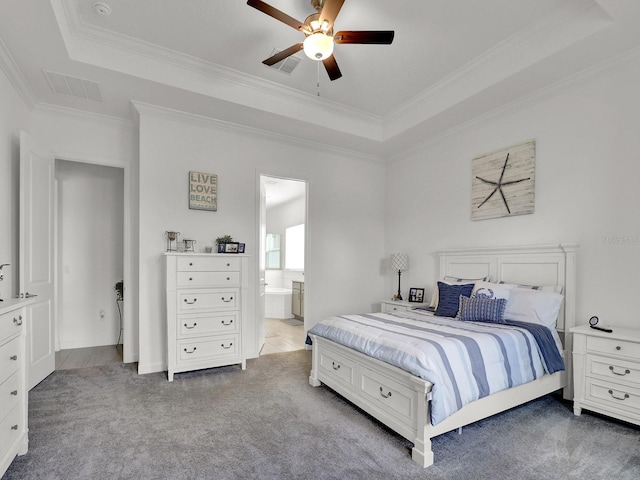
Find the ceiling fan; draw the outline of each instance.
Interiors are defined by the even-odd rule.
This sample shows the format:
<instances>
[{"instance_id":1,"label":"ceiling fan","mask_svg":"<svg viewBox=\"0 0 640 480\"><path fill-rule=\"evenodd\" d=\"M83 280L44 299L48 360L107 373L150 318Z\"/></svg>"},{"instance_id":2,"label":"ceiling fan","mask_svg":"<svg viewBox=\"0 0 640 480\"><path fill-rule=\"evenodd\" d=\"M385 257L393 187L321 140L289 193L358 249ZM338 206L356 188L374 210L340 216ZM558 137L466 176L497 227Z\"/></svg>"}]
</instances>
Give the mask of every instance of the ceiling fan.
<instances>
[{"instance_id":1,"label":"ceiling fan","mask_svg":"<svg viewBox=\"0 0 640 480\"><path fill-rule=\"evenodd\" d=\"M271 66L302 50L310 58L317 61L322 61L331 81L341 78L342 74L333 55L334 44L391 44L394 38L394 31L340 31L334 34L333 30L334 22L345 0L311 0L311 5L316 9L316 13L309 15L303 23L260 0L248 0L247 4L303 33L306 37L304 41L296 44L266 59L261 63Z\"/></svg>"}]
</instances>

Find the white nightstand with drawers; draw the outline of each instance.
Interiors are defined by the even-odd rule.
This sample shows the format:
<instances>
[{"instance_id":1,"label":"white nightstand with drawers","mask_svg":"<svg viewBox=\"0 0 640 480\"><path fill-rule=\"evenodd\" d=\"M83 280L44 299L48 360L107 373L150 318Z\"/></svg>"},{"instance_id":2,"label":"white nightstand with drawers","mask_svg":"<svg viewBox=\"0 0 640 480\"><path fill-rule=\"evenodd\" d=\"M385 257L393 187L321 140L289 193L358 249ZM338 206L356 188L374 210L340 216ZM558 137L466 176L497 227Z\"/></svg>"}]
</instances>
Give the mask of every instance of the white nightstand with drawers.
<instances>
[{"instance_id":1,"label":"white nightstand with drawers","mask_svg":"<svg viewBox=\"0 0 640 480\"><path fill-rule=\"evenodd\" d=\"M606 415L635 424L640 426L640 330L612 326L613 333L603 332L585 325L570 329L573 335L574 412L575 416L585 409Z\"/></svg>"},{"instance_id":2,"label":"white nightstand with drawers","mask_svg":"<svg viewBox=\"0 0 640 480\"><path fill-rule=\"evenodd\" d=\"M167 360L168 380L172 381L175 373L235 364L240 364L243 370L247 367L242 340L242 330L246 328L248 293L248 257L244 255L226 254L210 254L166 253L167 337Z\"/></svg>"},{"instance_id":3,"label":"white nightstand with drawers","mask_svg":"<svg viewBox=\"0 0 640 480\"><path fill-rule=\"evenodd\" d=\"M410 302L399 300L400 301L390 300L385 300L381 302L381 312L407 311L412 310L418 308L427 308L429 303L420 303Z\"/></svg>"}]
</instances>

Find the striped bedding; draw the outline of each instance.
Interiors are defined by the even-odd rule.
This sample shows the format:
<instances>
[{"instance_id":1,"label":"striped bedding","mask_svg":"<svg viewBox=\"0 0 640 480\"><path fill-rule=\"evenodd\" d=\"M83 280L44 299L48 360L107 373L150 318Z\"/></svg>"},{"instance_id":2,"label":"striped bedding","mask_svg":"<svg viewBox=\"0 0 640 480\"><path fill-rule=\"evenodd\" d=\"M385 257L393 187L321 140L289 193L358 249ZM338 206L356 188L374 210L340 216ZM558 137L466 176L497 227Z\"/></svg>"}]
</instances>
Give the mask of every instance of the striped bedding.
<instances>
[{"instance_id":1,"label":"striped bedding","mask_svg":"<svg viewBox=\"0 0 640 480\"><path fill-rule=\"evenodd\" d=\"M317 324L308 332L336 342L393 365L432 383L431 423L435 425L471 402L496 392L534 380L544 374L564 370L564 363L556 345L554 334L548 328L522 322L505 324L477 322L463 322L451 318L439 317L422 310L414 310L405 312L380 313L334 316Z\"/></svg>"}]
</instances>

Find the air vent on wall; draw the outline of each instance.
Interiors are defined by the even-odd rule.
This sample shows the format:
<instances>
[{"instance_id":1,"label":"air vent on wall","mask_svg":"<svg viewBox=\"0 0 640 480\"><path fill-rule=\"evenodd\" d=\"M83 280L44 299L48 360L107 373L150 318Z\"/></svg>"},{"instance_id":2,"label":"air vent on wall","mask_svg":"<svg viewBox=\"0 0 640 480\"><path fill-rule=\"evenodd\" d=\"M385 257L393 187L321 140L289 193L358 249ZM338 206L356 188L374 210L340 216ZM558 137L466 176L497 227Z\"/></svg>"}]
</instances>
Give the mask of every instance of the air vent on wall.
<instances>
[{"instance_id":1,"label":"air vent on wall","mask_svg":"<svg viewBox=\"0 0 640 480\"><path fill-rule=\"evenodd\" d=\"M283 60L269 67L280 71L284 73L291 74L295 68L296 68L300 61L300 59L294 56L289 56ZM280 52L278 49L274 49L271 56L272 56Z\"/></svg>"},{"instance_id":2,"label":"air vent on wall","mask_svg":"<svg viewBox=\"0 0 640 480\"><path fill-rule=\"evenodd\" d=\"M100 102L103 101L98 82L92 81L58 73L42 70L49 84L54 93L82 98Z\"/></svg>"}]
</instances>

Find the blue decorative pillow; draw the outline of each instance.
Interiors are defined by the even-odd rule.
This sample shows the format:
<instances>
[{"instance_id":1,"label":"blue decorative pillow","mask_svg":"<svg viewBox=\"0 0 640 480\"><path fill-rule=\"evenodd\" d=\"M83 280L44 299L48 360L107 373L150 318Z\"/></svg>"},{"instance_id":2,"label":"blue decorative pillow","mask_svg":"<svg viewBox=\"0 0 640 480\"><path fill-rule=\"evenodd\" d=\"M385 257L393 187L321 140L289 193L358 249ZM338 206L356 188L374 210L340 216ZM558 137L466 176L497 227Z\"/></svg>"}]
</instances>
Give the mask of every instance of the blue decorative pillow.
<instances>
[{"instance_id":1,"label":"blue decorative pillow","mask_svg":"<svg viewBox=\"0 0 640 480\"><path fill-rule=\"evenodd\" d=\"M496 299L492 299L480 297L471 297L473 298L460 297L459 315L458 316L460 320L465 321L505 323L504 316L507 300L503 298Z\"/></svg>"},{"instance_id":2,"label":"blue decorative pillow","mask_svg":"<svg viewBox=\"0 0 640 480\"><path fill-rule=\"evenodd\" d=\"M460 300L460 296L466 297L470 296L475 284L451 285L439 281L438 284L439 297L435 315L447 317L455 317L458 312Z\"/></svg>"}]
</instances>

